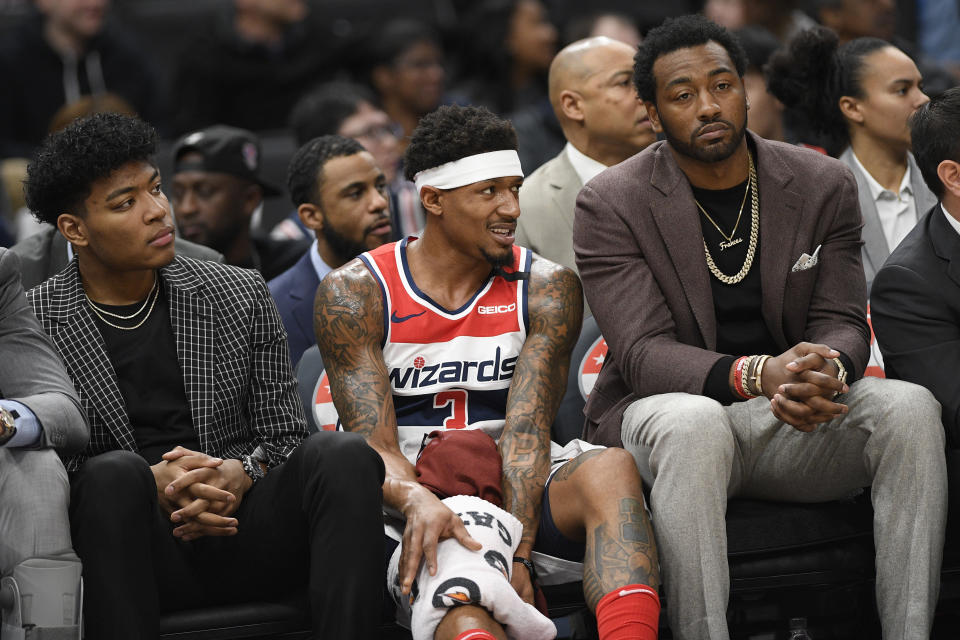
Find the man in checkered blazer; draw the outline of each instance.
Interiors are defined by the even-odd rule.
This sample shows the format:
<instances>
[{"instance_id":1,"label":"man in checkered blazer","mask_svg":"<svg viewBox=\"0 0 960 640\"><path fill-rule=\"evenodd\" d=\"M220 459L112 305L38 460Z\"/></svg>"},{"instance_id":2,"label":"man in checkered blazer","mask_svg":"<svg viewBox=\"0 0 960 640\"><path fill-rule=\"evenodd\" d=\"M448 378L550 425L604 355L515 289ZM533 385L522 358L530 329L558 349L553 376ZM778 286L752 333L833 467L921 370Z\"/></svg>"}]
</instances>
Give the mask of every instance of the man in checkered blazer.
<instances>
[{"instance_id":1,"label":"man in checkered blazer","mask_svg":"<svg viewBox=\"0 0 960 640\"><path fill-rule=\"evenodd\" d=\"M382 576L380 489L384 473L382 459L357 436L341 433L308 434L290 366L286 334L263 278L254 271L174 256L173 220L154 162L157 135L149 125L130 117L102 114L79 121L46 140L28 170L26 200L37 217L56 226L74 247L77 256L66 270L28 292L30 303L61 354L91 424L90 445L80 454L64 460L71 477L71 523L75 546L84 563L86 635L93 638L157 638L161 611L268 598L308 583L315 635L325 638L364 638L376 635Z\"/></svg>"}]
</instances>

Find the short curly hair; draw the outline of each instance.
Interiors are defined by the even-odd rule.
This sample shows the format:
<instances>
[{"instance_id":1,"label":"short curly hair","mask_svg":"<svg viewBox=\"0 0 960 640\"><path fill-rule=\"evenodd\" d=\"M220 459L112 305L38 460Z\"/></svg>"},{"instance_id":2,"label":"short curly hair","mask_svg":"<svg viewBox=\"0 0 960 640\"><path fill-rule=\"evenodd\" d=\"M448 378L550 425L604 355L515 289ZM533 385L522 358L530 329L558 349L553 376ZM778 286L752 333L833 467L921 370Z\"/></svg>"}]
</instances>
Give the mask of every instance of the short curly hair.
<instances>
[{"instance_id":1,"label":"short curly hair","mask_svg":"<svg viewBox=\"0 0 960 640\"><path fill-rule=\"evenodd\" d=\"M294 207L307 203L319 204L319 191L323 178L322 171L327 162L333 158L353 155L365 151L364 147L355 140L337 135L326 135L311 140L298 149L291 160L288 169L287 184Z\"/></svg>"},{"instance_id":2,"label":"short curly hair","mask_svg":"<svg viewBox=\"0 0 960 640\"><path fill-rule=\"evenodd\" d=\"M99 113L76 121L61 131L51 134L44 140L27 168L24 190L26 204L38 220L56 226L58 217L64 213L85 214L84 201L90 194L94 182L105 177L131 162L147 162L153 165L157 147L157 133L152 126L137 118L111 113Z\"/></svg>"},{"instance_id":3,"label":"short curly hair","mask_svg":"<svg viewBox=\"0 0 960 640\"><path fill-rule=\"evenodd\" d=\"M651 29L638 48L634 58L634 70L633 81L639 97L645 101L656 103L656 79L653 73L654 62L660 57L676 50L704 45L711 41L717 42L726 50L735 66L738 75L742 77L747 69L747 59L745 51L735 36L725 28L698 14L666 19L659 27Z\"/></svg>"},{"instance_id":4,"label":"short curly hair","mask_svg":"<svg viewBox=\"0 0 960 640\"><path fill-rule=\"evenodd\" d=\"M408 180L413 180L417 173L469 156L494 151L517 149L517 136L512 124L483 107L450 105L441 107L423 117L414 131L404 156L404 172Z\"/></svg>"}]
</instances>

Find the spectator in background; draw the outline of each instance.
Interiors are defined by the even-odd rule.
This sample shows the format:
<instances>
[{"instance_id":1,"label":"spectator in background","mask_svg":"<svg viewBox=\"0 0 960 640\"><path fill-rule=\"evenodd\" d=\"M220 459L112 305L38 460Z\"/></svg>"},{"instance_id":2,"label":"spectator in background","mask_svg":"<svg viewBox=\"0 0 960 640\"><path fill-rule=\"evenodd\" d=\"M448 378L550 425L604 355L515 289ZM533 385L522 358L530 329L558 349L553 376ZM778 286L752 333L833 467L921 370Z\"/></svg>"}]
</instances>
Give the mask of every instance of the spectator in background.
<instances>
[{"instance_id":1,"label":"spectator in background","mask_svg":"<svg viewBox=\"0 0 960 640\"><path fill-rule=\"evenodd\" d=\"M498 114L510 114L524 107L536 104L547 97L546 76L557 47L558 32L548 18L546 6L539 0L482 0L467 10L462 19L462 26L465 31L461 40L464 48L461 52L461 83L456 92L470 103L485 106Z\"/></svg>"},{"instance_id":2,"label":"spectator in background","mask_svg":"<svg viewBox=\"0 0 960 640\"><path fill-rule=\"evenodd\" d=\"M638 99L631 83L634 47L603 36L574 42L559 52L551 65L549 76L550 99L567 141L565 149L526 178L519 199L522 214L517 220L516 243L529 248L546 258L577 272L572 243L573 218L577 195L582 186L608 167L619 163L642 150L656 139L644 106Z\"/></svg>"},{"instance_id":3,"label":"spectator in background","mask_svg":"<svg viewBox=\"0 0 960 640\"><path fill-rule=\"evenodd\" d=\"M742 28L746 23L744 0L706 0L703 5L702 12L708 19L732 31Z\"/></svg>"},{"instance_id":4,"label":"spectator in background","mask_svg":"<svg viewBox=\"0 0 960 640\"><path fill-rule=\"evenodd\" d=\"M744 26L759 26L770 32L781 42L786 42L798 33L815 26L816 22L797 6L802 0L742 0L743 8Z\"/></svg>"},{"instance_id":5,"label":"spectator in background","mask_svg":"<svg viewBox=\"0 0 960 640\"><path fill-rule=\"evenodd\" d=\"M747 56L747 67L743 79L749 106L749 125L753 132L768 140L785 141L784 123L784 106L775 96L768 91L763 69L772 55L779 48L780 43L773 34L760 26L748 26L735 32Z\"/></svg>"},{"instance_id":6,"label":"spectator in background","mask_svg":"<svg viewBox=\"0 0 960 640\"><path fill-rule=\"evenodd\" d=\"M379 98L379 105L395 123L399 124L402 132L399 140L400 154L406 146L407 141L423 115L432 111L440 104L444 94L445 82L444 55L438 36L427 26L417 21L406 19L398 19L388 23L370 44L371 54L369 79Z\"/></svg>"},{"instance_id":7,"label":"spectator in background","mask_svg":"<svg viewBox=\"0 0 960 640\"><path fill-rule=\"evenodd\" d=\"M936 198L926 186L910 150L911 142L908 118L929 99L923 91L923 78L913 61L902 51L888 42L875 38L858 38L838 47L838 38L831 30L819 27L801 34L771 59L767 75L771 92L783 103L801 111L826 137L826 150L849 166L856 178L863 221L862 260L868 288L877 272L891 252L914 226L920 216L936 202Z\"/></svg>"},{"instance_id":8,"label":"spectator in background","mask_svg":"<svg viewBox=\"0 0 960 640\"><path fill-rule=\"evenodd\" d=\"M28 171L27 201L38 217L56 226L78 250L70 268L29 292L28 300L62 357L90 423L90 443L84 451L64 461L71 474L70 516L75 547L84 565L86 635L101 640L158 637L160 611L251 601L308 586L314 637L347 639L375 637L382 590L380 490L384 463L353 434L319 433L308 438L282 325L263 278L255 272L174 255L173 219L155 164L156 134L147 124L124 116L102 114L80 121L47 139Z\"/></svg>"},{"instance_id":9,"label":"spectator in background","mask_svg":"<svg viewBox=\"0 0 960 640\"><path fill-rule=\"evenodd\" d=\"M627 15L615 13L602 12L573 19L566 27L563 32L563 41L568 44L584 39L603 36L623 42L634 48L639 45L642 38L635 21Z\"/></svg>"},{"instance_id":10,"label":"spectator in background","mask_svg":"<svg viewBox=\"0 0 960 640\"><path fill-rule=\"evenodd\" d=\"M287 332L292 364L295 368L304 351L317 342L313 325L314 315L314 297L319 283L331 270L341 267L361 253L378 247L393 239L388 207L388 187L385 175L377 165L375 158L355 140L335 135L328 135L311 140L300 148L291 161L287 182L299 218L315 237L310 249L294 266L268 283Z\"/></svg>"},{"instance_id":11,"label":"spectator in background","mask_svg":"<svg viewBox=\"0 0 960 640\"><path fill-rule=\"evenodd\" d=\"M100 99L109 92L125 100L145 119L161 125L162 111L158 89L154 83L157 75L152 69L147 55L118 30L106 26L110 0L37 0L36 8L0 47L0 75L7 90L0 102L0 157L31 157L34 149L49 132L54 115L63 107L89 96Z\"/></svg>"},{"instance_id":12,"label":"spectator in background","mask_svg":"<svg viewBox=\"0 0 960 640\"><path fill-rule=\"evenodd\" d=\"M314 138L327 135L337 135L356 140L372 155L377 165L383 172L387 181L394 239L398 240L411 235L418 235L424 226L424 214L412 182L407 181L400 170L401 158L398 141L403 132L385 112L376 107L373 95L364 86L335 81L319 87L301 99L292 111L290 126L294 132L298 146L302 146ZM295 211L270 232L275 237L313 237L313 232L304 226Z\"/></svg>"},{"instance_id":13,"label":"spectator in background","mask_svg":"<svg viewBox=\"0 0 960 640\"><path fill-rule=\"evenodd\" d=\"M249 131L221 125L216 125L187 135L178 140L173 149L173 172L170 191L179 231L184 238L213 249L224 256L227 264L259 270L267 280L275 277L294 264L306 250L310 243L306 240L279 240L252 234L251 219L265 197L281 195L281 190L260 178L260 141Z\"/></svg>"},{"instance_id":14,"label":"spectator in background","mask_svg":"<svg viewBox=\"0 0 960 640\"><path fill-rule=\"evenodd\" d=\"M331 56L332 38L324 37L315 23L307 20L309 6L306 0L233 0L232 9L220 15L213 26L204 28L184 50L178 59L173 88L176 111L174 122L176 132L182 133L219 123L255 130L279 129L286 125L291 108L306 89L332 73Z\"/></svg>"},{"instance_id":15,"label":"spectator in background","mask_svg":"<svg viewBox=\"0 0 960 640\"><path fill-rule=\"evenodd\" d=\"M869 37L881 39L891 43L903 51L915 61L924 79L927 93L932 96L937 95L956 84L956 79L944 68L932 59L920 55L916 48L915 43L907 41L895 35L897 20L897 0L815 0L815 16L821 24L836 32L841 45L856 38Z\"/></svg>"},{"instance_id":16,"label":"spectator in background","mask_svg":"<svg viewBox=\"0 0 960 640\"><path fill-rule=\"evenodd\" d=\"M960 376L955 375L960 358L960 278L957 274L957 266L960 262L960 89L951 89L919 110L912 119L911 129L914 152L924 179L941 203L930 208L878 272L872 288L872 319L883 356L888 377L906 380L927 387L942 405L942 419L949 447L960 448Z\"/></svg>"}]
</instances>

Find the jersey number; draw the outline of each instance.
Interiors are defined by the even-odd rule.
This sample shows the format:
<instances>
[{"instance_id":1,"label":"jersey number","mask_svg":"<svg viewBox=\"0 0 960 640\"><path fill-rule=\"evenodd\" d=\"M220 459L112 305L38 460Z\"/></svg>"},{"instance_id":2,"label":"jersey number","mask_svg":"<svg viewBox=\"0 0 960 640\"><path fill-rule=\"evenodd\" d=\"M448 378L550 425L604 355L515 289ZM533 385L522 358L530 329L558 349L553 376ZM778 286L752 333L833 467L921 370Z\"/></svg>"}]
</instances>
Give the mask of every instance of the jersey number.
<instances>
[{"instance_id":1,"label":"jersey number","mask_svg":"<svg viewBox=\"0 0 960 640\"><path fill-rule=\"evenodd\" d=\"M433 403L434 409L441 409L449 405L452 405L451 415L443 420L443 427L450 429L464 429L467 425L467 403L468 391L460 389L438 392L434 397Z\"/></svg>"}]
</instances>

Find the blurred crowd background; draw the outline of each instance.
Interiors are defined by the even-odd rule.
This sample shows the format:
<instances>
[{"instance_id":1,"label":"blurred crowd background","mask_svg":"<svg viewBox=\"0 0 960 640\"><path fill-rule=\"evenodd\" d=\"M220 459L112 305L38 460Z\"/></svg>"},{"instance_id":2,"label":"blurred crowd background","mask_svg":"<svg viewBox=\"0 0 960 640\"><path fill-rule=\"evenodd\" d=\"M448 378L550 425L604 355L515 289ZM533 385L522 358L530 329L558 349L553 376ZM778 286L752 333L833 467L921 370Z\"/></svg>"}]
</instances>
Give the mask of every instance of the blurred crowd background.
<instances>
[{"instance_id":1,"label":"blurred crowd background","mask_svg":"<svg viewBox=\"0 0 960 640\"><path fill-rule=\"evenodd\" d=\"M547 96L547 71L554 55L563 45L591 35L606 35L635 45L647 30L669 16L699 11L739 33L752 62L746 85L751 93L750 127L766 137L817 145L799 116L767 94L761 69L773 52L800 31L820 22L836 31L841 42L869 35L893 42L916 61L933 96L960 82L960 13L957 0L691 0L651 1L605 0L149 0L0 0L0 76L5 87L0 103L0 155L3 179L0 197L0 245L8 245L36 231L35 223L24 209L20 186L27 162L42 137L82 115L97 111L136 113L156 126L167 143L158 160L162 169L169 167L169 153L176 138L212 124L227 124L256 131L261 140L264 177L283 185L287 163L299 144L317 135L337 132L360 140L379 160L390 178L397 174L404 143L420 117L443 103L480 104L512 119L518 131L523 167L527 174L557 154L566 143ZM261 232L279 234L290 204L282 194L268 198L254 223Z\"/></svg>"}]
</instances>

